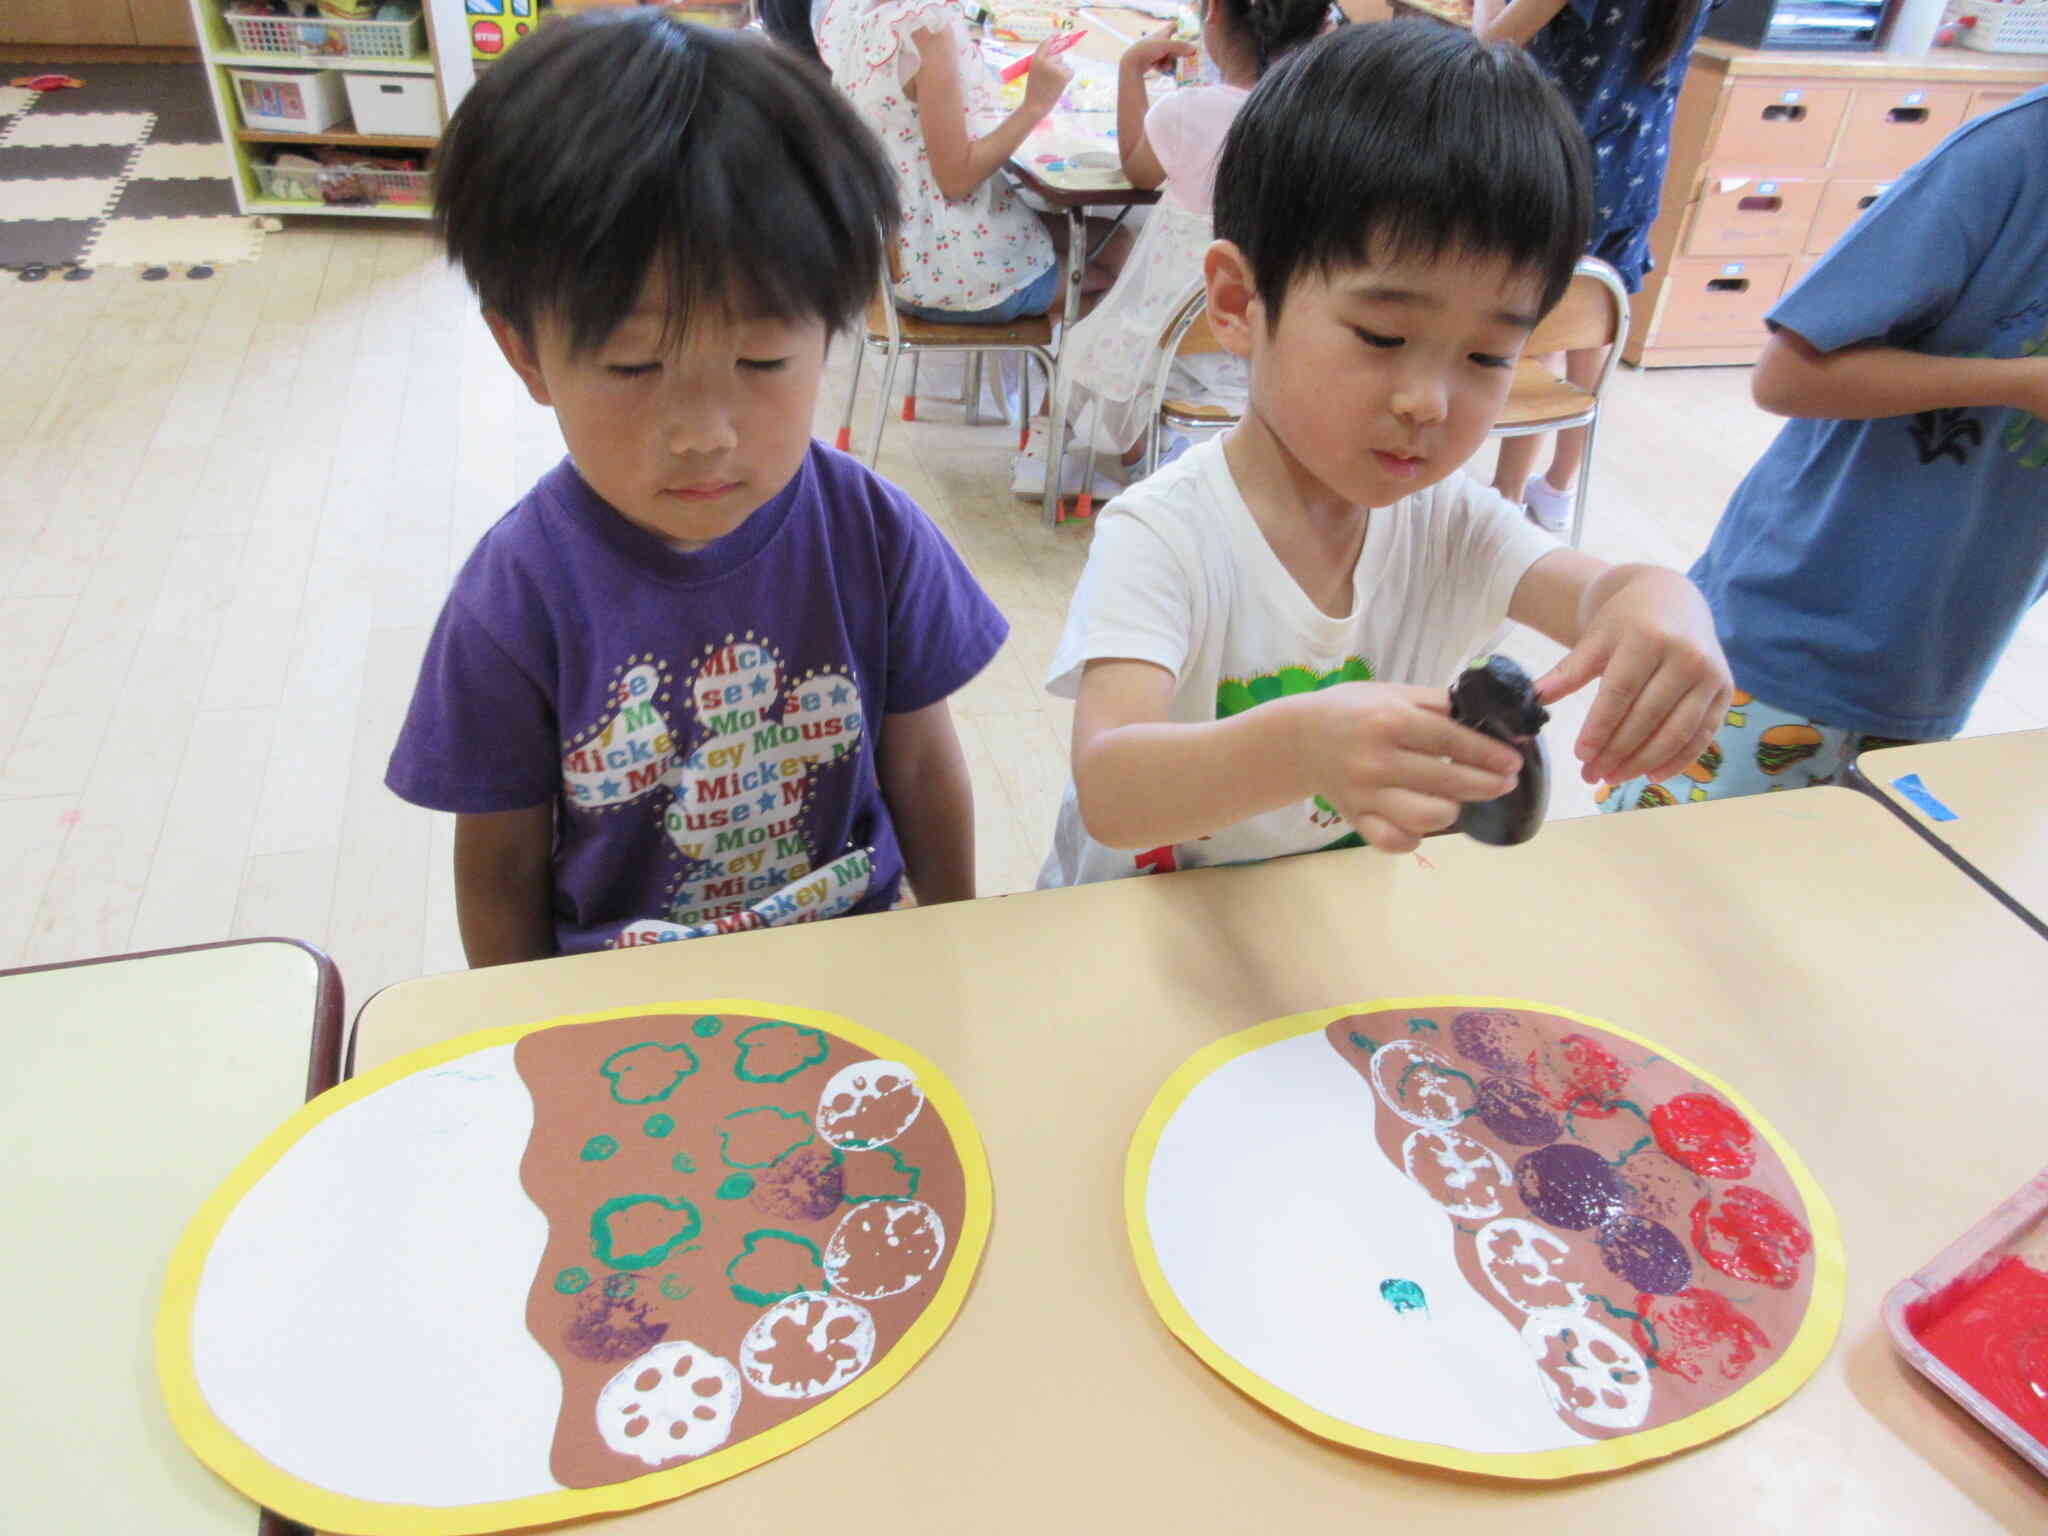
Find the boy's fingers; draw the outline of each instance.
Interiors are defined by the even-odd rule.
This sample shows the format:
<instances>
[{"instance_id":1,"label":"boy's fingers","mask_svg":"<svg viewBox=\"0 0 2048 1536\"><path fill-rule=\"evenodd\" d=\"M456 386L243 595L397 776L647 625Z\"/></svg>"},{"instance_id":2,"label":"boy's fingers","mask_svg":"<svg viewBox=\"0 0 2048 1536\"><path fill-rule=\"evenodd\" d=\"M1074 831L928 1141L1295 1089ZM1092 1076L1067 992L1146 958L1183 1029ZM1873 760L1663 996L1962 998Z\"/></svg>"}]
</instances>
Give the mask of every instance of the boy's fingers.
<instances>
[{"instance_id":1,"label":"boy's fingers","mask_svg":"<svg viewBox=\"0 0 2048 1536\"><path fill-rule=\"evenodd\" d=\"M1575 755L1589 768L1610 753L1612 739L1654 673L1655 663L1625 649L1611 658L1600 675L1598 689L1575 746Z\"/></svg>"},{"instance_id":2,"label":"boy's fingers","mask_svg":"<svg viewBox=\"0 0 2048 1536\"><path fill-rule=\"evenodd\" d=\"M1597 643L1583 644L1568 654L1554 667L1531 686L1537 702L1547 705L1575 692L1598 677L1606 658L1605 646Z\"/></svg>"},{"instance_id":3,"label":"boy's fingers","mask_svg":"<svg viewBox=\"0 0 2048 1536\"><path fill-rule=\"evenodd\" d=\"M1602 750L1595 756L1591 765L1596 777L1611 780L1630 776L1621 770L1630 765L1646 764L1661 755L1653 745L1674 715L1679 716L1675 739L1664 742L1666 751L1685 740L1696 717L1687 702L1692 685L1672 667L1665 666L1656 670L1637 692L1626 714L1615 726Z\"/></svg>"},{"instance_id":4,"label":"boy's fingers","mask_svg":"<svg viewBox=\"0 0 2048 1536\"><path fill-rule=\"evenodd\" d=\"M1513 769L1496 770L1449 761L1433 754L1407 754L1395 771L1394 784L1403 790L1414 791L1452 804L1494 799L1512 789L1519 776L1521 765L1518 753Z\"/></svg>"},{"instance_id":5,"label":"boy's fingers","mask_svg":"<svg viewBox=\"0 0 2048 1536\"><path fill-rule=\"evenodd\" d=\"M1414 851L1419 845L1420 839L1399 829L1377 815L1364 815L1352 820L1352 825L1366 843L1375 850L1388 853L1402 853Z\"/></svg>"},{"instance_id":6,"label":"boy's fingers","mask_svg":"<svg viewBox=\"0 0 2048 1536\"><path fill-rule=\"evenodd\" d=\"M1484 777L1517 774L1521 766L1521 755L1513 748L1468 726L1459 724L1445 716L1418 713L1410 716L1397 744L1410 752L1431 760L1448 759L1452 765L1478 770Z\"/></svg>"},{"instance_id":7,"label":"boy's fingers","mask_svg":"<svg viewBox=\"0 0 2048 1536\"><path fill-rule=\"evenodd\" d=\"M1684 771L1700 758L1712 743L1726 711L1729 692L1723 688L1714 693L1700 712L1683 744L1669 758L1649 771L1654 780L1667 779Z\"/></svg>"}]
</instances>

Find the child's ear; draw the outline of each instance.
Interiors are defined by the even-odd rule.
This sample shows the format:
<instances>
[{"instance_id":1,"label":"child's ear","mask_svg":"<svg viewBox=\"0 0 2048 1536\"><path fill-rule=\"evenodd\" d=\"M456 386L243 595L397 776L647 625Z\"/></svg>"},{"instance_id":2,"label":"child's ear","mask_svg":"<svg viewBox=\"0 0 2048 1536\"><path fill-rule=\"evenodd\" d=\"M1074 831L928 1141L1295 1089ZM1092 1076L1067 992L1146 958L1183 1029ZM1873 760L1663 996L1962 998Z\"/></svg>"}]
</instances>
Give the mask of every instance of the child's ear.
<instances>
[{"instance_id":1,"label":"child's ear","mask_svg":"<svg viewBox=\"0 0 2048 1536\"><path fill-rule=\"evenodd\" d=\"M1232 354L1248 358L1252 352L1251 333L1263 313L1243 251L1229 240L1216 240L1207 248L1203 263L1209 324L1219 343Z\"/></svg>"},{"instance_id":2,"label":"child's ear","mask_svg":"<svg viewBox=\"0 0 2048 1536\"><path fill-rule=\"evenodd\" d=\"M486 309L484 318L502 354L524 383L533 399L542 406L552 406L552 401L535 347L525 333L501 314Z\"/></svg>"}]
</instances>

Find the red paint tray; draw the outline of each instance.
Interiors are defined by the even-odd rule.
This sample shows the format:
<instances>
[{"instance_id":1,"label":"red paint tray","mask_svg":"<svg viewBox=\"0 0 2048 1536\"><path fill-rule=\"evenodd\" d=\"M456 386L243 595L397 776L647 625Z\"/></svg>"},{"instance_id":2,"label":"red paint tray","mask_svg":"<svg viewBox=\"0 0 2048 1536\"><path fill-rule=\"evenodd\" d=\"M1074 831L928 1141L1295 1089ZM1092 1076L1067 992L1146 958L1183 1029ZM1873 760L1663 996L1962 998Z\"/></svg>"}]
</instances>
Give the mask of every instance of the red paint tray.
<instances>
[{"instance_id":1,"label":"red paint tray","mask_svg":"<svg viewBox=\"0 0 2048 1536\"><path fill-rule=\"evenodd\" d=\"M2009 1255L2022 1254L2037 1268L2048 1268L2048 1169L2043 1170L1968 1232L1913 1275L1894 1286L1884 1299L1883 1314L1896 1347L1911 1364L1965 1407L2044 1476L2048 1476L2048 1447L1939 1359L1921 1341L1911 1325L1932 1301L1951 1286L1974 1284Z\"/></svg>"}]
</instances>

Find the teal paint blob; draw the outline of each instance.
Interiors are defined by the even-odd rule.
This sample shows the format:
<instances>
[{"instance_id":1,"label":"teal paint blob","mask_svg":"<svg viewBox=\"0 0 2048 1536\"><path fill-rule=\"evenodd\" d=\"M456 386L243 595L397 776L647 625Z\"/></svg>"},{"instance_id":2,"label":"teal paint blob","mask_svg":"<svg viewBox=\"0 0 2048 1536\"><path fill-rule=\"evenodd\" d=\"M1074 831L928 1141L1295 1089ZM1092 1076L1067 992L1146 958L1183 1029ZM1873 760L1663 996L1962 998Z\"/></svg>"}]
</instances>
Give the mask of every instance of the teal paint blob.
<instances>
[{"instance_id":1,"label":"teal paint blob","mask_svg":"<svg viewBox=\"0 0 2048 1536\"><path fill-rule=\"evenodd\" d=\"M643 1126L644 1134L651 1138L665 1138L673 1132L675 1125L673 1118L665 1114L655 1114L647 1119Z\"/></svg>"},{"instance_id":2,"label":"teal paint blob","mask_svg":"<svg viewBox=\"0 0 2048 1536\"><path fill-rule=\"evenodd\" d=\"M726 1177L718 1186L716 1192L718 1198L728 1200L743 1198L753 1190L756 1181L749 1175L744 1173L735 1173Z\"/></svg>"},{"instance_id":3,"label":"teal paint blob","mask_svg":"<svg viewBox=\"0 0 2048 1536\"><path fill-rule=\"evenodd\" d=\"M591 1277L587 1270L579 1266L570 1266L559 1271L554 1283L556 1290L563 1294L573 1295L581 1291L589 1285Z\"/></svg>"},{"instance_id":4,"label":"teal paint blob","mask_svg":"<svg viewBox=\"0 0 2048 1536\"><path fill-rule=\"evenodd\" d=\"M619 1145L615 1138L606 1134L600 1134L589 1139L581 1150L581 1160L588 1162L607 1160L617 1152Z\"/></svg>"},{"instance_id":5,"label":"teal paint blob","mask_svg":"<svg viewBox=\"0 0 2048 1536\"><path fill-rule=\"evenodd\" d=\"M1423 1290L1416 1282L1402 1278L1392 1278L1382 1282L1379 1288L1382 1297L1399 1315L1419 1310L1427 1316L1427 1304Z\"/></svg>"}]
</instances>

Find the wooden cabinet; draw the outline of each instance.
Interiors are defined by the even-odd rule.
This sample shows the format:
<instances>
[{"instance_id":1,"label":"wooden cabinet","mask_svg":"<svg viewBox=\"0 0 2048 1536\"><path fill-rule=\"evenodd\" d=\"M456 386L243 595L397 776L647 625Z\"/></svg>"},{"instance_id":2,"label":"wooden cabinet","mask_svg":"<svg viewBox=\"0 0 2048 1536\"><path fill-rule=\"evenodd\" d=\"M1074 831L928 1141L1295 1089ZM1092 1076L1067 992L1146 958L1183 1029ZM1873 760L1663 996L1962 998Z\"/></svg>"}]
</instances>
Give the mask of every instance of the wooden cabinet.
<instances>
[{"instance_id":1,"label":"wooden cabinet","mask_svg":"<svg viewBox=\"0 0 2048 1536\"><path fill-rule=\"evenodd\" d=\"M1635 303L1624 358L1643 366L1754 362L1768 333L1764 317L1775 302L1895 179L1961 125L2048 81L2048 56L2001 55L1945 48L1923 58L1757 50L1709 39L1697 48L1676 110L1661 211L1650 240L1656 265Z\"/></svg>"},{"instance_id":2,"label":"wooden cabinet","mask_svg":"<svg viewBox=\"0 0 2048 1536\"><path fill-rule=\"evenodd\" d=\"M462 0L422 0L420 17L403 23L377 21L374 36L318 18L242 19L240 33L224 14L221 0L182 0L196 29L221 131L235 159L237 197L242 212L421 219L431 216L425 160L439 134L364 132L347 116L315 132L295 132L273 120L251 128L240 105L247 96L267 111L265 89L292 93L294 107L316 94L294 77L315 71L340 84L319 96L357 100L349 84L365 92L378 82L427 83L430 112L443 123L475 80ZM308 161L322 148L409 152L413 169L374 170L348 166L296 168L272 163L281 152L295 152ZM393 57L388 48L407 44L411 50Z\"/></svg>"},{"instance_id":3,"label":"wooden cabinet","mask_svg":"<svg viewBox=\"0 0 2048 1536\"><path fill-rule=\"evenodd\" d=\"M0 8L0 43L115 45L133 46L138 42L129 0L11 0Z\"/></svg>"},{"instance_id":4,"label":"wooden cabinet","mask_svg":"<svg viewBox=\"0 0 2048 1536\"><path fill-rule=\"evenodd\" d=\"M198 44L188 0L126 0L134 31L134 41L140 46L192 48Z\"/></svg>"}]
</instances>

